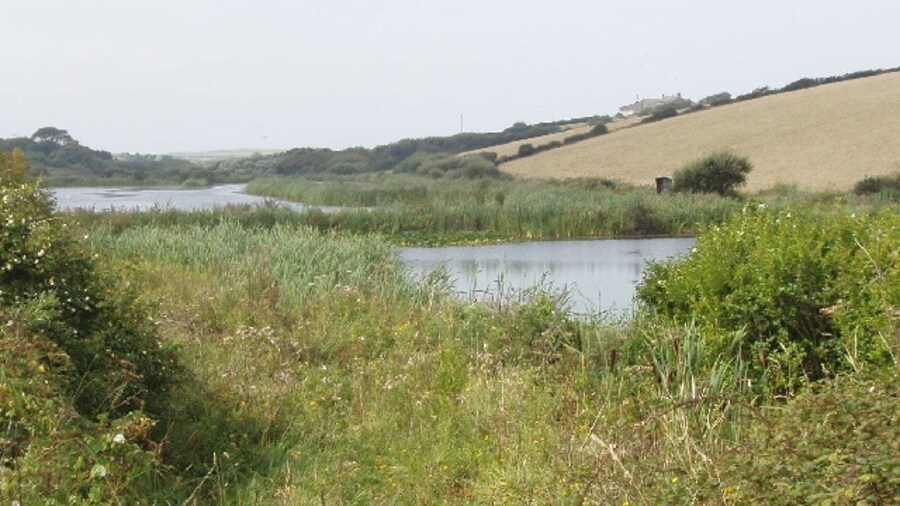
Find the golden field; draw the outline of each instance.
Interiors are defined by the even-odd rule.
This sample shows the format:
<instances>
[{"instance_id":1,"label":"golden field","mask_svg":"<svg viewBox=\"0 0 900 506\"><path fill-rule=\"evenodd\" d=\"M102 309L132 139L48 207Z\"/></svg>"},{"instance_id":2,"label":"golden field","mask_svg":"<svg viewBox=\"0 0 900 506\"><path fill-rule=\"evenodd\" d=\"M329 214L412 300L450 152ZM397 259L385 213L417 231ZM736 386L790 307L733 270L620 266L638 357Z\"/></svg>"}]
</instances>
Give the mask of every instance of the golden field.
<instances>
[{"instance_id":1,"label":"golden field","mask_svg":"<svg viewBox=\"0 0 900 506\"><path fill-rule=\"evenodd\" d=\"M778 184L789 184L808 190L846 190L865 176L885 175L900 171L900 73L889 73L873 77L831 84L718 107L654 123L614 131L609 134L506 163L500 167L504 171L521 178L553 178L602 177L640 185L654 185L654 177L671 174L686 163L714 150L728 148L749 157L755 166L747 181L746 190L754 191L770 188Z\"/></svg>"}]
</instances>

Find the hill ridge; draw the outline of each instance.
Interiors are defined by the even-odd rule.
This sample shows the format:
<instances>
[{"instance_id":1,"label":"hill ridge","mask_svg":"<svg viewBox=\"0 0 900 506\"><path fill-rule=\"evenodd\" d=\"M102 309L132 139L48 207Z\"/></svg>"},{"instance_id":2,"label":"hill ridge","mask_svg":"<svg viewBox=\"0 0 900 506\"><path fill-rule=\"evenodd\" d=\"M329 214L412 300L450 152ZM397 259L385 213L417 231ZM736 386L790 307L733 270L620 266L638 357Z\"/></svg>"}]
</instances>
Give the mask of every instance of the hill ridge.
<instances>
[{"instance_id":1,"label":"hill ridge","mask_svg":"<svg viewBox=\"0 0 900 506\"><path fill-rule=\"evenodd\" d=\"M890 174L900 170L900 120L900 73L894 72L866 78L844 81L737 102L657 122L626 129L503 164L500 169L517 177L536 178L602 177L649 186L655 177L670 174L685 163L716 149L730 148L749 157L755 166L748 179L747 190L760 190L779 184L794 184L803 189L828 190L846 190L863 177Z\"/></svg>"}]
</instances>

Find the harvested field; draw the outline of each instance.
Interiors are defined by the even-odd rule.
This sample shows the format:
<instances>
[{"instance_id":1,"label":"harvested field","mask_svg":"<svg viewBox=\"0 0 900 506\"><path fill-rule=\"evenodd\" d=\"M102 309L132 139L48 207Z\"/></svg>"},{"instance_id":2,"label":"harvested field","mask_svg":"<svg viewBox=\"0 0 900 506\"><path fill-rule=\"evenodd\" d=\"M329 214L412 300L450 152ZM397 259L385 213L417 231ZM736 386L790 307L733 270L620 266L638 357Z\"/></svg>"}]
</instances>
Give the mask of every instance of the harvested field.
<instances>
[{"instance_id":1,"label":"harvested field","mask_svg":"<svg viewBox=\"0 0 900 506\"><path fill-rule=\"evenodd\" d=\"M602 136L503 164L501 169L517 177L540 178L603 177L641 185L652 185L655 177L671 174L684 164L713 150L728 148L749 157L754 164L745 189L752 191L770 188L778 184L792 184L803 190L846 190L865 176L885 175L900 171L900 74L891 73L869 78L841 82L719 107L651 124L618 130Z\"/></svg>"}]
</instances>

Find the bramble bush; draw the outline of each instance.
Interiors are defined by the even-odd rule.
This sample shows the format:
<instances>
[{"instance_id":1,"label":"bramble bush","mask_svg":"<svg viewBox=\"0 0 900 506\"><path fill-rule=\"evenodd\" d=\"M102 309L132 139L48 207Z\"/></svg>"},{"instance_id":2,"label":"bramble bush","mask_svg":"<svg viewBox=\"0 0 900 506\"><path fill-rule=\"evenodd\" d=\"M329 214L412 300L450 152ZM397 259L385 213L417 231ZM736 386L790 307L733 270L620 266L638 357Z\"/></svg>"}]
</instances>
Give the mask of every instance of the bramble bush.
<instances>
[{"instance_id":1,"label":"bramble bush","mask_svg":"<svg viewBox=\"0 0 900 506\"><path fill-rule=\"evenodd\" d=\"M740 331L745 338L737 349L751 365L756 380L767 382L773 392L789 392L811 380L832 376L836 373L892 363L897 346L900 297L900 216L894 208L866 216L817 214L789 209L776 211L759 206L747 206L721 226L712 227L700 236L693 254L676 262L651 264L637 295L652 315L682 323L696 322L714 343L712 356L732 345L714 336L728 336Z\"/></svg>"},{"instance_id":2,"label":"bramble bush","mask_svg":"<svg viewBox=\"0 0 900 506\"><path fill-rule=\"evenodd\" d=\"M52 197L29 177L29 166L22 152L0 153L0 314L0 427L0 500L53 503L133 503L143 496L137 491L146 488L158 463L149 434L155 422L149 417L166 410L168 393L179 377L175 350L160 339L144 307L137 303L134 291L100 267L65 224L54 215Z\"/></svg>"},{"instance_id":3,"label":"bramble bush","mask_svg":"<svg viewBox=\"0 0 900 506\"><path fill-rule=\"evenodd\" d=\"M79 411L89 417L103 413L118 415L137 409L159 410L174 377L176 366L173 349L159 339L144 309L135 302L137 296L106 273L99 270L89 252L78 244L64 223L54 216L52 197L30 178L25 156L18 152L11 155L0 154L0 213L4 218L0 227L0 315L20 332L54 342L71 359L70 392Z\"/></svg>"},{"instance_id":4,"label":"bramble bush","mask_svg":"<svg viewBox=\"0 0 900 506\"><path fill-rule=\"evenodd\" d=\"M673 189L677 192L702 193L716 193L723 196L735 196L737 187L741 186L746 180L746 176L752 169L752 163L745 157L726 150L721 150L705 156L688 164L674 173L673 182Z\"/></svg>"}]
</instances>

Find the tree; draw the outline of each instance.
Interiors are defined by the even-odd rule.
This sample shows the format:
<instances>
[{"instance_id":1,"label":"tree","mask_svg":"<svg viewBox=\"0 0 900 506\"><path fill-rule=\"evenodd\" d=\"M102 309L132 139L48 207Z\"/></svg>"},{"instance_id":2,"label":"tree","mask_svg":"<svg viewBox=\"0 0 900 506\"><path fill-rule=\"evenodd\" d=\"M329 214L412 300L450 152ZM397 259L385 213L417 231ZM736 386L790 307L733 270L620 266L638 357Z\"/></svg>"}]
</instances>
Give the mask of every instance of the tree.
<instances>
[{"instance_id":1,"label":"tree","mask_svg":"<svg viewBox=\"0 0 900 506\"><path fill-rule=\"evenodd\" d=\"M48 126L39 129L32 134L31 139L36 142L51 142L59 145L78 144L78 141L71 137L66 130Z\"/></svg>"},{"instance_id":2,"label":"tree","mask_svg":"<svg viewBox=\"0 0 900 506\"><path fill-rule=\"evenodd\" d=\"M736 196L736 188L744 183L747 175L753 167L748 158L734 153L728 150L721 150L694 161L675 172L673 180L673 189L677 192L704 193L717 193L723 196Z\"/></svg>"}]
</instances>

